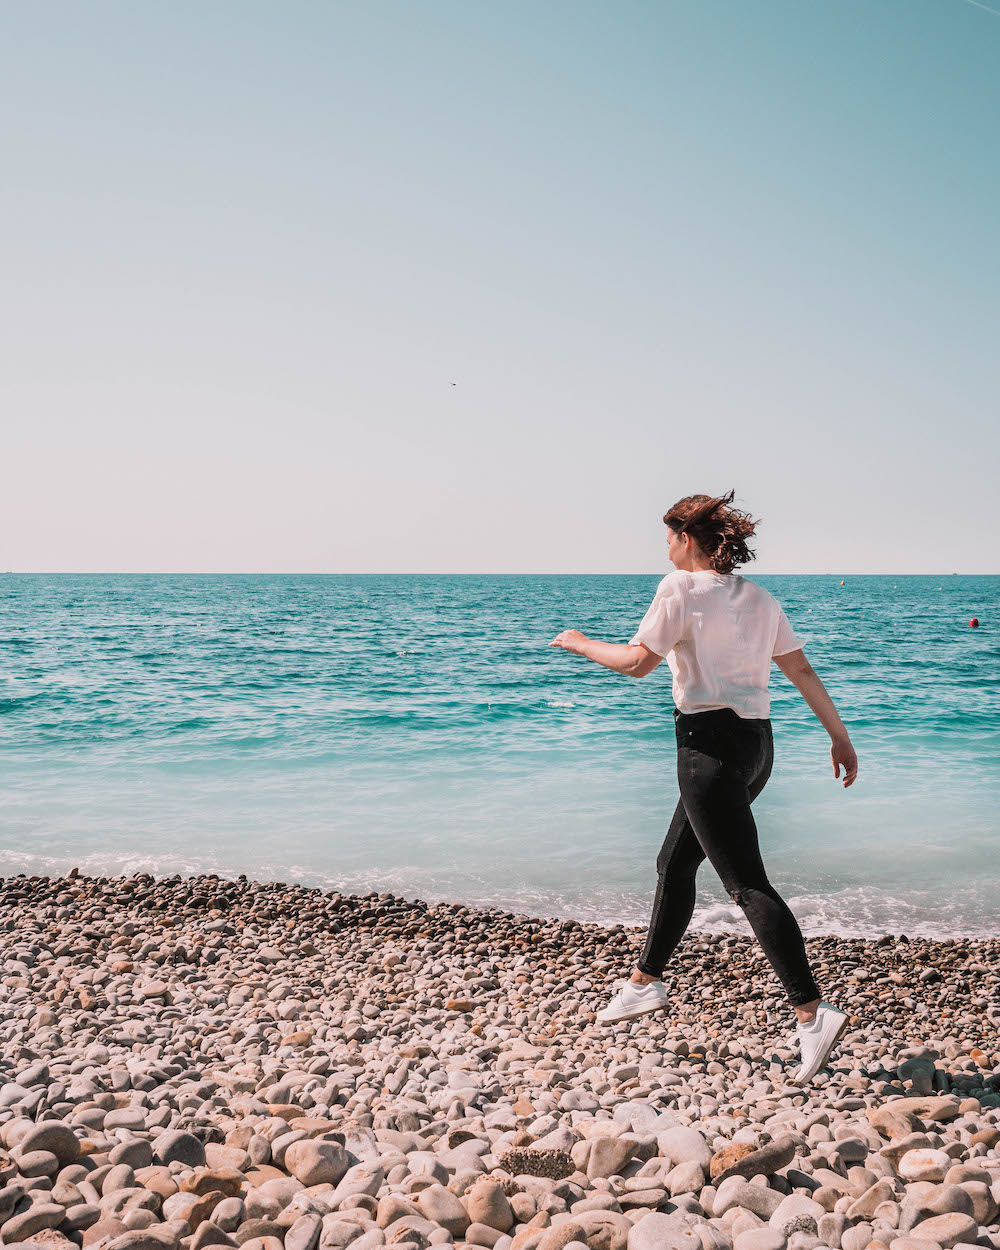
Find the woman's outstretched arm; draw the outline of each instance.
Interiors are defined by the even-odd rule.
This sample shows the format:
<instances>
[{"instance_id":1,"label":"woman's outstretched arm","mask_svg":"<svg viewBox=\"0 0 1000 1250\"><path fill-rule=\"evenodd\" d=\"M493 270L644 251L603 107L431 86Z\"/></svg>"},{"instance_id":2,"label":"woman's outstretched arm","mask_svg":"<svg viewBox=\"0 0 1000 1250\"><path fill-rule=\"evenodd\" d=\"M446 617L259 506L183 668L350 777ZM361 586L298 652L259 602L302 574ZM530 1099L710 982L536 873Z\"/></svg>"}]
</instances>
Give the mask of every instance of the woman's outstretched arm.
<instances>
[{"instance_id":1,"label":"woman's outstretched arm","mask_svg":"<svg viewBox=\"0 0 1000 1250\"><path fill-rule=\"evenodd\" d=\"M806 658L803 649L773 657L775 663L788 679L792 681L831 737L831 757L835 778L840 776L840 767L844 768L843 786L850 786L857 777L858 769L857 756L846 728L826 688Z\"/></svg>"},{"instance_id":2,"label":"woman's outstretched arm","mask_svg":"<svg viewBox=\"0 0 1000 1250\"><path fill-rule=\"evenodd\" d=\"M654 670L663 658L642 644L633 645L608 643L589 638L578 630L570 629L559 634L547 645L560 647L574 654L579 654L621 674L641 678Z\"/></svg>"}]
</instances>

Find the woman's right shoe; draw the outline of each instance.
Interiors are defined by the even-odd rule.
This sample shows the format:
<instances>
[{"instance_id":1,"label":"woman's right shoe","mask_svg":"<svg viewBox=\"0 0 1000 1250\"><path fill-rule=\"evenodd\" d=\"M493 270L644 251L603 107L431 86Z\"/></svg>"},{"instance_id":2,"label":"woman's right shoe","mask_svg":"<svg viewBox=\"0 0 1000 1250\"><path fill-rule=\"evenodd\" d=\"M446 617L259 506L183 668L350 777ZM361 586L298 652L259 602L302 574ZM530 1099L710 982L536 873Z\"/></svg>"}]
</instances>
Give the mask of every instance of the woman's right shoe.
<instances>
[{"instance_id":1,"label":"woman's right shoe","mask_svg":"<svg viewBox=\"0 0 1000 1250\"><path fill-rule=\"evenodd\" d=\"M794 1082L801 1084L811 1080L826 1063L833 1048L847 1027L848 1016L828 1003L820 1002L814 1021L807 1024L800 1024L796 1032L800 1046L801 1064L793 1078Z\"/></svg>"},{"instance_id":2,"label":"woman's right shoe","mask_svg":"<svg viewBox=\"0 0 1000 1250\"><path fill-rule=\"evenodd\" d=\"M645 985L626 979L607 1005L596 1014L596 1021L604 1023L608 1023L635 1018L669 1007L670 1003L663 980L655 980Z\"/></svg>"}]
</instances>

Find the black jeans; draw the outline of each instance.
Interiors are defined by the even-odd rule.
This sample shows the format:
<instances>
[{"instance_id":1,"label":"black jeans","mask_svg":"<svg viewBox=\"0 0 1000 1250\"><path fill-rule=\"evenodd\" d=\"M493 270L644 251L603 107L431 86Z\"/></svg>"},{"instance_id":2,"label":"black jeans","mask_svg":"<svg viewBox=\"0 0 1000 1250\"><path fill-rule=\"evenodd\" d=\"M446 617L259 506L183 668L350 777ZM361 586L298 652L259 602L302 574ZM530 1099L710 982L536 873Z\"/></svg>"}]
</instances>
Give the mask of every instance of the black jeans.
<instances>
[{"instance_id":1,"label":"black jeans","mask_svg":"<svg viewBox=\"0 0 1000 1250\"><path fill-rule=\"evenodd\" d=\"M648 975L658 978L690 922L695 902L695 877L700 865L707 855L731 897L740 905L793 1005L802 1005L821 997L805 953L803 937L794 916L768 880L759 852L757 832L750 805L767 782L773 763L773 739L770 719L742 719L734 710L726 708L691 714L674 710L677 739L677 765L680 799L656 862L658 879L646 945L636 967Z\"/></svg>"}]
</instances>

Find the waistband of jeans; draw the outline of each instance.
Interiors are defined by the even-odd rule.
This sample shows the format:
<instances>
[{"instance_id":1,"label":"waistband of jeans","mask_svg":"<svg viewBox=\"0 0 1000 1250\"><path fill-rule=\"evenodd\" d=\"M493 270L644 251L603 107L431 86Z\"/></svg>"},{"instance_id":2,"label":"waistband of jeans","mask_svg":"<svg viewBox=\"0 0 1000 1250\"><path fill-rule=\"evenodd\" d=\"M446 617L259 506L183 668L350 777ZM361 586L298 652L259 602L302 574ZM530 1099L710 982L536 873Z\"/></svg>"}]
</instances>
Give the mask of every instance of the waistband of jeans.
<instances>
[{"instance_id":1,"label":"waistband of jeans","mask_svg":"<svg viewBox=\"0 0 1000 1250\"><path fill-rule=\"evenodd\" d=\"M709 726L726 723L761 729L770 728L771 724L770 718L743 718L733 709L728 707L718 708L692 713L684 713L675 707L673 711L675 722L679 727L695 728L700 725Z\"/></svg>"}]
</instances>

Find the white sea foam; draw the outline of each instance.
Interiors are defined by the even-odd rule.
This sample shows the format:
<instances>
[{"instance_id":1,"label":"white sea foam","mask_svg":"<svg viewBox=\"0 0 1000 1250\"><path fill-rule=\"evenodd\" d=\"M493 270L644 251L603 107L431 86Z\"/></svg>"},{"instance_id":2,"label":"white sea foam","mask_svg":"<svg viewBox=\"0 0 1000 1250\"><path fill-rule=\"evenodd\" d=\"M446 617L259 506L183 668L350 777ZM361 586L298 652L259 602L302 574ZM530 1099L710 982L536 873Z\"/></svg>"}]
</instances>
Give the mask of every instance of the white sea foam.
<instances>
[{"instance_id":1,"label":"white sea foam","mask_svg":"<svg viewBox=\"0 0 1000 1250\"><path fill-rule=\"evenodd\" d=\"M650 898L641 898L626 891L596 890L588 898L560 894L524 882L499 893L495 881L480 873L465 872L450 879L439 867L374 868L348 872L330 872L301 863L260 860L253 865L233 863L221 855L157 854L103 850L77 855L49 855L9 849L0 850L0 875L64 875L75 865L84 876L128 876L142 872L155 876L213 874L230 880L243 873L255 880L292 882L327 891L357 894L384 892L429 903L447 902L535 917L554 917L605 926L622 925L642 930L649 924ZM826 894L788 894L787 901L806 936L875 937L893 933L941 940L959 937L1000 937L1000 927L994 911L984 912L981 899L970 897L970 891L953 891L948 904L935 906L932 899L901 898L873 887L857 887ZM744 915L735 903L717 899L698 904L691 923L692 932L753 934Z\"/></svg>"}]
</instances>

